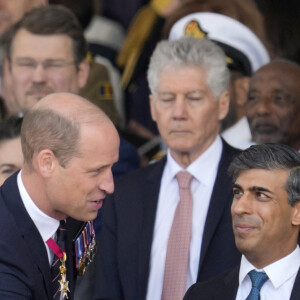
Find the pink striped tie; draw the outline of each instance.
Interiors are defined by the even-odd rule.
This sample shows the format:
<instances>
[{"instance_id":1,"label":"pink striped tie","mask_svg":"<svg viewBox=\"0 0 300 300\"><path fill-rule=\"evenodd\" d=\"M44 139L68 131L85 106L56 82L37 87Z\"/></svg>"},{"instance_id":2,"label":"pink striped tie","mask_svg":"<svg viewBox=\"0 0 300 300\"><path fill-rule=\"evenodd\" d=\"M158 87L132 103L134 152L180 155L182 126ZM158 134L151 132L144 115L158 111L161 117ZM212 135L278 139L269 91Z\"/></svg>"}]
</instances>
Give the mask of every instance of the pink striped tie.
<instances>
[{"instance_id":1,"label":"pink striped tie","mask_svg":"<svg viewBox=\"0 0 300 300\"><path fill-rule=\"evenodd\" d=\"M179 186L180 201L177 206L168 242L165 266L164 278L162 296L162 300L182 300L186 290L186 285L188 269L190 241L192 225L192 213L193 203L190 188L190 184L193 176L187 172L181 171L176 176Z\"/></svg>"}]
</instances>

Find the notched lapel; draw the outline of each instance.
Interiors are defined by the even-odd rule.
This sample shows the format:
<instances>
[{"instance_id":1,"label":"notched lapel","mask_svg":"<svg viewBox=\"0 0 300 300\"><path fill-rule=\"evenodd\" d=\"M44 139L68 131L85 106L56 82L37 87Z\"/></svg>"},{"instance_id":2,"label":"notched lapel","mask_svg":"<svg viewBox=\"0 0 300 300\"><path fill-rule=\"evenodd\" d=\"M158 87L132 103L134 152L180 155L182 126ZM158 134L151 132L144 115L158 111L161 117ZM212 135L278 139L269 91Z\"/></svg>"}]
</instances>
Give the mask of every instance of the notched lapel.
<instances>
[{"instance_id":1,"label":"notched lapel","mask_svg":"<svg viewBox=\"0 0 300 300\"><path fill-rule=\"evenodd\" d=\"M139 196L141 198L142 212L141 220L142 220L141 238L139 251L138 266L139 289L138 294L140 299L144 299L146 294L148 280L150 269L150 262L151 248L153 236L155 220L157 206L159 194L161 179L164 167L166 162L166 158L164 157L152 167L154 168L150 170L145 175L146 179L144 183L145 184L141 189Z\"/></svg>"}]
</instances>

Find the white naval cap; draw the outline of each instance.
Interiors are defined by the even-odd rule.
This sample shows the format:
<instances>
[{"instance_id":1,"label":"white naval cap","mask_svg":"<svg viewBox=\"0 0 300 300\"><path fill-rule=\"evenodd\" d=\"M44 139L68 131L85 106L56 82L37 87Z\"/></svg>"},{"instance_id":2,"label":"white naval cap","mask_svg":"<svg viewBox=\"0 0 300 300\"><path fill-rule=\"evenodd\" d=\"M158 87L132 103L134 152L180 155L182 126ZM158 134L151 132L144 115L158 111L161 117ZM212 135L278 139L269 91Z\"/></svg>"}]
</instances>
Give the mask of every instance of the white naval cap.
<instances>
[{"instance_id":1,"label":"white naval cap","mask_svg":"<svg viewBox=\"0 0 300 300\"><path fill-rule=\"evenodd\" d=\"M249 76L262 66L271 60L265 47L258 37L246 26L238 21L225 15L208 12L197 12L185 16L173 24L169 34L169 40L175 40L180 38L185 35L190 35L199 38L207 38L217 43L224 51L227 57L228 68L242 72L245 75Z\"/></svg>"}]
</instances>

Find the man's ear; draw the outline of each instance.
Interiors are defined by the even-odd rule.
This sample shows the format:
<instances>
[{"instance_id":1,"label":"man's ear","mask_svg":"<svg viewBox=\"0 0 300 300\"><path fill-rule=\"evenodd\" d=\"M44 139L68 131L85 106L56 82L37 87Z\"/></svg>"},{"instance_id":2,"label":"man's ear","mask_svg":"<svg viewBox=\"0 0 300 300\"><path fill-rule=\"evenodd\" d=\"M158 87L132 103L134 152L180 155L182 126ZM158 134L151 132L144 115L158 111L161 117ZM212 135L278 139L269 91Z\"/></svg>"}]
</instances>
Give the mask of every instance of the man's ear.
<instances>
[{"instance_id":1,"label":"man's ear","mask_svg":"<svg viewBox=\"0 0 300 300\"><path fill-rule=\"evenodd\" d=\"M244 108L247 102L247 94L248 94L250 78L246 76L238 78L234 81L235 97L236 105L239 107Z\"/></svg>"},{"instance_id":2,"label":"man's ear","mask_svg":"<svg viewBox=\"0 0 300 300\"><path fill-rule=\"evenodd\" d=\"M229 108L230 96L229 91L225 90L220 96L218 101L219 109L219 119L220 121L224 119L226 116L228 112Z\"/></svg>"},{"instance_id":3,"label":"man's ear","mask_svg":"<svg viewBox=\"0 0 300 300\"><path fill-rule=\"evenodd\" d=\"M293 207L292 224L292 225L299 226L300 226L300 201L296 203L295 203Z\"/></svg>"},{"instance_id":4,"label":"man's ear","mask_svg":"<svg viewBox=\"0 0 300 300\"><path fill-rule=\"evenodd\" d=\"M36 153L36 158L37 168L42 177L47 178L48 178L51 176L55 169L58 163L58 162L53 152L49 149L42 149L37 155Z\"/></svg>"},{"instance_id":5,"label":"man's ear","mask_svg":"<svg viewBox=\"0 0 300 300\"><path fill-rule=\"evenodd\" d=\"M3 66L2 83L3 81L2 86L4 86L4 88L7 84L11 84L11 75L12 77L11 70L11 64L7 58L4 61Z\"/></svg>"},{"instance_id":6,"label":"man's ear","mask_svg":"<svg viewBox=\"0 0 300 300\"><path fill-rule=\"evenodd\" d=\"M88 79L90 68L90 66L87 60L88 59L84 59L83 61L79 63L78 67L77 80L78 86L79 88L83 88L86 84Z\"/></svg>"},{"instance_id":7,"label":"man's ear","mask_svg":"<svg viewBox=\"0 0 300 300\"><path fill-rule=\"evenodd\" d=\"M9 112L13 112L17 110L18 110L15 103L14 99L13 88L13 80L12 73L11 64L8 59L5 59L4 62L3 66L2 79L1 96L2 96L5 102L6 107Z\"/></svg>"},{"instance_id":8,"label":"man's ear","mask_svg":"<svg viewBox=\"0 0 300 300\"><path fill-rule=\"evenodd\" d=\"M154 106L155 106L154 100L155 102L155 100L152 94L149 95L149 100L151 115L153 121L156 122L156 111Z\"/></svg>"}]
</instances>

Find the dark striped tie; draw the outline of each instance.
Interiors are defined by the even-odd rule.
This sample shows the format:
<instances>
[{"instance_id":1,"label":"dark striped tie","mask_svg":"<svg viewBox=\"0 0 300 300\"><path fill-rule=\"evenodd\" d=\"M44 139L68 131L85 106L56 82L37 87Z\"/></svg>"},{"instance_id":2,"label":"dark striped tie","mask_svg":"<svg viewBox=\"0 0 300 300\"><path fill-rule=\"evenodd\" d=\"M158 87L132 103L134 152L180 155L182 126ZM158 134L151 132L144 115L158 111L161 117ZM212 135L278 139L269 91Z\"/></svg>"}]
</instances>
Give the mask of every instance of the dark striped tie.
<instances>
[{"instance_id":1,"label":"dark striped tie","mask_svg":"<svg viewBox=\"0 0 300 300\"><path fill-rule=\"evenodd\" d=\"M53 299L57 300L60 299L60 294L62 294L58 291L60 290L60 285L59 280L61 279L59 266L60 267L61 265L60 258L59 258L54 254L53 262L51 267L52 287L52 291ZM66 232L65 221L63 220L64 221L60 221L60 225L56 233L56 242L62 251L65 251L65 242Z\"/></svg>"}]
</instances>

